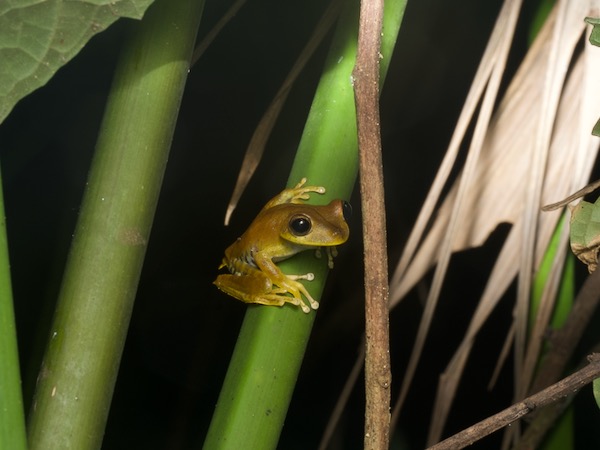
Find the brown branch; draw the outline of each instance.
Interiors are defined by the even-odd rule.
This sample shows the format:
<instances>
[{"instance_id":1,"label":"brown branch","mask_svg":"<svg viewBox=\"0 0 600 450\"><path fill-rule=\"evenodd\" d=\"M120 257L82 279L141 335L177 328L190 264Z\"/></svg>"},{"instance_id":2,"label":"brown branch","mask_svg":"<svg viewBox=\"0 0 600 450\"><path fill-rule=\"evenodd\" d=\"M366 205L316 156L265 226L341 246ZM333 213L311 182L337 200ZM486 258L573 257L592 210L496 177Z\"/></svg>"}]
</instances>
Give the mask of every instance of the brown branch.
<instances>
[{"instance_id":1,"label":"brown branch","mask_svg":"<svg viewBox=\"0 0 600 450\"><path fill-rule=\"evenodd\" d=\"M600 180L596 180L574 193L568 196L568 197L561 201L544 206L541 209L546 212L558 209L565 206L573 201L586 195L600 188Z\"/></svg>"},{"instance_id":2,"label":"brown branch","mask_svg":"<svg viewBox=\"0 0 600 450\"><path fill-rule=\"evenodd\" d=\"M428 450L446 450L464 448L536 410L547 405L557 402L566 397L575 393L584 386L600 376L600 354L594 353L588 357L589 364L585 367L555 384L496 414L484 420L429 448Z\"/></svg>"},{"instance_id":3,"label":"brown branch","mask_svg":"<svg viewBox=\"0 0 600 450\"><path fill-rule=\"evenodd\" d=\"M530 416L527 421L527 425L524 432L519 436L517 441L512 448L512 450L534 450L538 449L550 431L555 425L557 421L562 417L567 409L572 403L574 396L570 395L556 402L541 408ZM581 367L586 364L585 360L579 367Z\"/></svg>"},{"instance_id":4,"label":"brown branch","mask_svg":"<svg viewBox=\"0 0 600 450\"><path fill-rule=\"evenodd\" d=\"M565 368L589 323L600 301L600 271L597 270L587 277L575 300L574 305L564 325L559 329L552 332L548 340L549 350L543 359L530 392L537 392L557 381L564 372ZM567 406L569 402L561 402L548 407L536 414L514 449L522 450L535 449L543 439Z\"/></svg>"},{"instance_id":5,"label":"brown branch","mask_svg":"<svg viewBox=\"0 0 600 450\"><path fill-rule=\"evenodd\" d=\"M387 450L389 446L390 400L390 388L391 378L389 348L388 286L387 250L385 226L385 212L379 112L379 66L383 11L383 0L361 0L357 55L356 64L353 71L353 77L356 106L360 169L361 202L363 214L363 224L365 263L365 282L366 346L365 369L366 399L364 449Z\"/></svg>"}]
</instances>

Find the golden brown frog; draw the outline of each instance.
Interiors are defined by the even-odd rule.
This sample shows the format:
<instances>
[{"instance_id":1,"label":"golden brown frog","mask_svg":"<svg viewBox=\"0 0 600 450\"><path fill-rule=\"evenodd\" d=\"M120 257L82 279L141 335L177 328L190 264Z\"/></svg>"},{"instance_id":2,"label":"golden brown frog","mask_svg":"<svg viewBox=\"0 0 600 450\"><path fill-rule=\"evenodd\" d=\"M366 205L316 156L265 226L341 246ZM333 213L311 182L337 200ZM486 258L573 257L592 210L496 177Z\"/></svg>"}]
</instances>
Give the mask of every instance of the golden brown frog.
<instances>
[{"instance_id":1,"label":"golden brown frog","mask_svg":"<svg viewBox=\"0 0 600 450\"><path fill-rule=\"evenodd\" d=\"M292 275L284 274L275 263L288 258L302 251L326 247L329 260L329 267L333 267L332 249L345 242L349 236L347 220L351 212L350 204L342 200L334 200L327 205L309 205L304 203L312 192L324 194L326 188L318 186L304 186L307 178L303 178L294 188L286 189L267 203L257 216L243 235L227 248L220 268L227 267L231 273L219 275L214 283L221 290L243 302L282 306L286 302L299 306L306 313L310 312L310 308L302 298L303 294L314 310L320 306L298 280L314 280L314 274Z\"/></svg>"}]
</instances>

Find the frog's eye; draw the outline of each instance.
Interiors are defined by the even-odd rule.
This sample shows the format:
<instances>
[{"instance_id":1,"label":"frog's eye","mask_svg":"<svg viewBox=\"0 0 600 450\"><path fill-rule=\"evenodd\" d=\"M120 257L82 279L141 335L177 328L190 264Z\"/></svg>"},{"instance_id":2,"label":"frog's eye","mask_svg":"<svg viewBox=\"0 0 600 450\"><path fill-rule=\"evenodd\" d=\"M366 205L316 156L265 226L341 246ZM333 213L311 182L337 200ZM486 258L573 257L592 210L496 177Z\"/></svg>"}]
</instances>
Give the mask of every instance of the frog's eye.
<instances>
[{"instance_id":1,"label":"frog's eye","mask_svg":"<svg viewBox=\"0 0 600 450\"><path fill-rule=\"evenodd\" d=\"M289 223L289 227L292 232L295 236L304 236L311 231L312 225L311 221L309 217L305 215L295 215L290 219Z\"/></svg>"}]
</instances>

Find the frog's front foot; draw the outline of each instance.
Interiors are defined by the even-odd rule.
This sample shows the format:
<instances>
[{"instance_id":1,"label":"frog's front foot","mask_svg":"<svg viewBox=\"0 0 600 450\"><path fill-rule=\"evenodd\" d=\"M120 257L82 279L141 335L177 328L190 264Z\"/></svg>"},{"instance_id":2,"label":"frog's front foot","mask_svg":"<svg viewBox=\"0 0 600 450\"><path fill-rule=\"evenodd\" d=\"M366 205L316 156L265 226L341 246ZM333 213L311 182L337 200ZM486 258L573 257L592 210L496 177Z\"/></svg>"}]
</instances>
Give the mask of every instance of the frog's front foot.
<instances>
[{"instance_id":1,"label":"frog's front foot","mask_svg":"<svg viewBox=\"0 0 600 450\"><path fill-rule=\"evenodd\" d=\"M304 186L307 181L307 178L302 178L298 184L293 188L291 190L293 196L291 200L292 203L300 203L300 200L305 201L310 200L310 193L312 192L320 194L324 194L326 192L326 188L322 186Z\"/></svg>"},{"instance_id":2,"label":"frog's front foot","mask_svg":"<svg viewBox=\"0 0 600 450\"><path fill-rule=\"evenodd\" d=\"M315 310L319 308L319 302L313 298L303 284L296 280L304 280L311 281L315 278L313 273L305 273L307 274L295 275L285 274L285 278L278 281L274 281L274 283L278 288L276 290L278 294L291 294L291 297L285 296L285 301L301 307L304 313L309 313L311 309ZM302 297L303 296L309 301L310 309Z\"/></svg>"},{"instance_id":3,"label":"frog's front foot","mask_svg":"<svg viewBox=\"0 0 600 450\"><path fill-rule=\"evenodd\" d=\"M319 307L319 302L315 300L304 286L304 285L295 280L303 279L309 281L313 281L315 277L314 274L310 272L302 275L286 275L295 285L297 289L309 302L310 306L313 310L317 310ZM311 312L303 301L301 300L303 306L302 310L306 313ZM303 308L306 307L306 309Z\"/></svg>"},{"instance_id":4,"label":"frog's front foot","mask_svg":"<svg viewBox=\"0 0 600 450\"><path fill-rule=\"evenodd\" d=\"M329 269L333 269L334 267L334 258L338 256L338 252L336 247L334 246L330 246L332 247L323 247L325 250L327 255L328 261L328 265ZM319 260L322 256L322 249L318 247L315 251L315 255Z\"/></svg>"}]
</instances>

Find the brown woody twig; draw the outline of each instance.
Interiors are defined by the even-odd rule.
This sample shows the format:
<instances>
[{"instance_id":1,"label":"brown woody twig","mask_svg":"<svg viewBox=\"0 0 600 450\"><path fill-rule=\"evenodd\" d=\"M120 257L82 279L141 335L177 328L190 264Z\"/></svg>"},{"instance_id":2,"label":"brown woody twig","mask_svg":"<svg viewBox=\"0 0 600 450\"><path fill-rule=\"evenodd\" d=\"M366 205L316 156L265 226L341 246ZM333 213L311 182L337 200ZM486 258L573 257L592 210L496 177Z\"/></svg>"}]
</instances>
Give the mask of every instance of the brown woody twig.
<instances>
[{"instance_id":1,"label":"brown woody twig","mask_svg":"<svg viewBox=\"0 0 600 450\"><path fill-rule=\"evenodd\" d=\"M558 401L576 392L584 386L600 376L600 354L595 353L588 356L589 364L580 370L567 377L538 393L533 395L514 405L484 420L429 448L428 450L447 450L463 448L519 419L540 408Z\"/></svg>"},{"instance_id":2,"label":"brown woody twig","mask_svg":"<svg viewBox=\"0 0 600 450\"><path fill-rule=\"evenodd\" d=\"M366 348L365 367L366 399L364 449L385 450L389 448L390 404L390 391L391 375L389 349L388 284L387 251L385 225L385 215L379 110L379 65L382 23L383 17L383 0L361 0L357 55L356 64L353 71L354 88L356 105L360 168L361 202L362 206L365 261L365 280Z\"/></svg>"}]
</instances>

